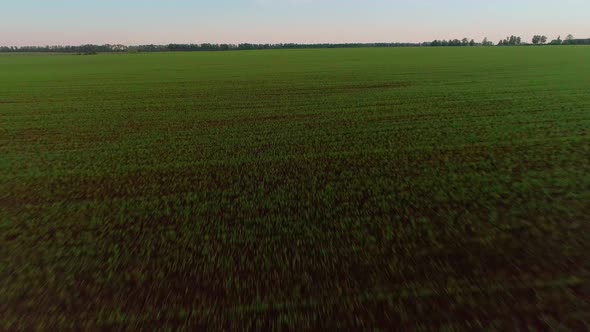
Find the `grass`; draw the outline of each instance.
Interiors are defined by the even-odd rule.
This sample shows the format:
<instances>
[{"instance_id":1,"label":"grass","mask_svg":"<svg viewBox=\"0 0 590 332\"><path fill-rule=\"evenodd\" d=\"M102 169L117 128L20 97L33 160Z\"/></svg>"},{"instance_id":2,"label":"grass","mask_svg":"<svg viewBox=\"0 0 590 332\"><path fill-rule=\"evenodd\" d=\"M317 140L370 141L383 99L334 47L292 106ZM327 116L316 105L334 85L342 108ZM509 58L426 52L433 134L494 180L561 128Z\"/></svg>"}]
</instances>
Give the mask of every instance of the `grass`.
<instances>
[{"instance_id":1,"label":"grass","mask_svg":"<svg viewBox=\"0 0 590 332\"><path fill-rule=\"evenodd\" d=\"M590 47L529 47L525 48L435 48L288 50L210 53L108 54L86 57L68 55L0 56L0 329L202 329L273 330L361 329L441 330L590 329L590 217Z\"/></svg>"}]
</instances>

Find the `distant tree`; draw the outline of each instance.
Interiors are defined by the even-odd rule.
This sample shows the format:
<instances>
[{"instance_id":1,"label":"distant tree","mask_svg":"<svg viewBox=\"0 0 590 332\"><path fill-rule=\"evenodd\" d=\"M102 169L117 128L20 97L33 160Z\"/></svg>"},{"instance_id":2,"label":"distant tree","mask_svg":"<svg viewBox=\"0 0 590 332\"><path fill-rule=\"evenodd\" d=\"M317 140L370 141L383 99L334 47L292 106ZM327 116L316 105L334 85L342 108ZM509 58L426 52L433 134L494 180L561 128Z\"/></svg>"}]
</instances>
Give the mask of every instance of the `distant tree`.
<instances>
[{"instance_id":1,"label":"distant tree","mask_svg":"<svg viewBox=\"0 0 590 332\"><path fill-rule=\"evenodd\" d=\"M461 41L457 39L453 39L448 41L448 46L461 46Z\"/></svg>"},{"instance_id":2,"label":"distant tree","mask_svg":"<svg viewBox=\"0 0 590 332\"><path fill-rule=\"evenodd\" d=\"M540 43L542 36L538 35L535 35L534 37L533 35L532 42L534 45L538 45Z\"/></svg>"},{"instance_id":3,"label":"distant tree","mask_svg":"<svg viewBox=\"0 0 590 332\"><path fill-rule=\"evenodd\" d=\"M545 44L546 43L548 38L547 37L543 35L542 37L541 35L541 41L540 39L541 44Z\"/></svg>"},{"instance_id":4,"label":"distant tree","mask_svg":"<svg viewBox=\"0 0 590 332\"><path fill-rule=\"evenodd\" d=\"M568 34L566 37L566 40L569 41L574 40L574 36L572 34Z\"/></svg>"},{"instance_id":5,"label":"distant tree","mask_svg":"<svg viewBox=\"0 0 590 332\"><path fill-rule=\"evenodd\" d=\"M467 46L469 43L469 39L467 38L463 38L461 42L462 47L463 46Z\"/></svg>"},{"instance_id":6,"label":"distant tree","mask_svg":"<svg viewBox=\"0 0 590 332\"><path fill-rule=\"evenodd\" d=\"M511 36L507 38L508 42L508 45L512 45L510 46L516 45L516 37L512 35L513 36Z\"/></svg>"},{"instance_id":7,"label":"distant tree","mask_svg":"<svg viewBox=\"0 0 590 332\"><path fill-rule=\"evenodd\" d=\"M485 38L484 39L482 43L485 46L492 46L495 44L491 41L489 41L487 37Z\"/></svg>"},{"instance_id":8,"label":"distant tree","mask_svg":"<svg viewBox=\"0 0 590 332\"><path fill-rule=\"evenodd\" d=\"M461 40L457 39L453 39L452 42L451 42L453 46L461 46L463 45Z\"/></svg>"},{"instance_id":9,"label":"distant tree","mask_svg":"<svg viewBox=\"0 0 590 332\"><path fill-rule=\"evenodd\" d=\"M475 42L474 39L471 39L469 43L469 46L475 46Z\"/></svg>"},{"instance_id":10,"label":"distant tree","mask_svg":"<svg viewBox=\"0 0 590 332\"><path fill-rule=\"evenodd\" d=\"M521 45L522 41L521 37L516 37L518 36L511 35L505 39L503 44L506 45L512 46Z\"/></svg>"},{"instance_id":11,"label":"distant tree","mask_svg":"<svg viewBox=\"0 0 590 332\"><path fill-rule=\"evenodd\" d=\"M561 45L562 43L561 37L559 35L558 38L554 40L553 40L548 44L553 45Z\"/></svg>"}]
</instances>

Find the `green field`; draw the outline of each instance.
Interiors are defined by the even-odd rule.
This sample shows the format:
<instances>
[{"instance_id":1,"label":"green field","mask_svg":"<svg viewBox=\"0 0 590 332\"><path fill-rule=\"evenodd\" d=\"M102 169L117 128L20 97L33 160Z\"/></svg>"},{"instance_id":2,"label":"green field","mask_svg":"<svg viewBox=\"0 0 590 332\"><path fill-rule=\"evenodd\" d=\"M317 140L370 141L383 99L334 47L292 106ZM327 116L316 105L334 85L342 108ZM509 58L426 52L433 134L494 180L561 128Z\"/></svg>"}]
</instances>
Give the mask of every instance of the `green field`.
<instances>
[{"instance_id":1,"label":"green field","mask_svg":"<svg viewBox=\"0 0 590 332\"><path fill-rule=\"evenodd\" d=\"M344 49L138 54L0 56L0 330L127 328L131 329L324 330L372 328L434 330L590 329L590 47L565 47Z\"/></svg>"}]
</instances>

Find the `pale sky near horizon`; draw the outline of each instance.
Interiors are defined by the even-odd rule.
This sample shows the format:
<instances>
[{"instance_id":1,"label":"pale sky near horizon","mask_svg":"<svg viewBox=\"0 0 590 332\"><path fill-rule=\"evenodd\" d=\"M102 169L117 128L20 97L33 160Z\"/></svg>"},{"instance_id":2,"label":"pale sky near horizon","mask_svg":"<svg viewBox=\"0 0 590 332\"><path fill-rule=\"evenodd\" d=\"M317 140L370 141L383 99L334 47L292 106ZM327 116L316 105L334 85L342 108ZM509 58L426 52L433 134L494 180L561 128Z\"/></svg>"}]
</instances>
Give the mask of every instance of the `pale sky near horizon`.
<instances>
[{"instance_id":1,"label":"pale sky near horizon","mask_svg":"<svg viewBox=\"0 0 590 332\"><path fill-rule=\"evenodd\" d=\"M90 43L131 44L202 43L238 43L242 42L263 43L296 42L300 43L375 42L416 42L467 37L479 41L485 37L495 41L513 34L528 40L535 34L547 35L551 39L569 34L582 38L590 38L590 0L191 0L0 0L0 45L74 45Z\"/></svg>"}]
</instances>

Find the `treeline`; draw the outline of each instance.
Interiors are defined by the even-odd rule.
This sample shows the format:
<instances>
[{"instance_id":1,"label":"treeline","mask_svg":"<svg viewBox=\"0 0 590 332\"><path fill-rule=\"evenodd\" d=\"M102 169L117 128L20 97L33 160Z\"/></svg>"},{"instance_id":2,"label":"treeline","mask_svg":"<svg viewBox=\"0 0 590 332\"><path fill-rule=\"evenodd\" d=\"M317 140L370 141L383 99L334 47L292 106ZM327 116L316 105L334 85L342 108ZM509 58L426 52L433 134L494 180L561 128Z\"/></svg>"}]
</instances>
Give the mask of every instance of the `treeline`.
<instances>
[{"instance_id":1,"label":"treeline","mask_svg":"<svg viewBox=\"0 0 590 332\"><path fill-rule=\"evenodd\" d=\"M532 38L531 43L524 42L521 37L512 35L501 40L495 46L514 46L537 45L590 45L590 39L575 39L572 35L568 35L564 41L560 37L547 43L548 39L545 35L536 35ZM494 46L494 44L486 38L481 42L476 42L472 39L464 38L461 40L457 39L449 40L435 40L426 45L423 42L422 46Z\"/></svg>"},{"instance_id":2,"label":"treeline","mask_svg":"<svg viewBox=\"0 0 590 332\"><path fill-rule=\"evenodd\" d=\"M165 51L216 51L239 50L252 50L275 49L294 49L317 48L355 48L378 47L409 47L422 46L418 43L342 43L332 44L328 43L312 44L283 43L277 44L259 44L244 43L240 44L170 44L163 47ZM140 51L146 48L144 46L140 46Z\"/></svg>"},{"instance_id":3,"label":"treeline","mask_svg":"<svg viewBox=\"0 0 590 332\"><path fill-rule=\"evenodd\" d=\"M197 51L220 51L243 50L288 49L323 48L333 48L404 47L477 46L494 46L494 44L486 38L479 43L472 39L464 38L463 39L441 40L435 40L431 42L417 43L347 43L331 44L327 43L317 44L298 44L294 43L278 44L253 44L249 43L235 44L181 44L128 46L119 44L67 46L24 46L20 47L12 46L0 46L0 52L7 53L11 52L28 53L62 53L91 54L117 52L157 52L180 51L192 52ZM545 36L538 35L533 37L532 44L523 42L521 37L511 36L498 42L495 46L545 45L590 45L590 39L576 39L569 34L564 41L560 37L548 43Z\"/></svg>"},{"instance_id":4,"label":"treeline","mask_svg":"<svg viewBox=\"0 0 590 332\"><path fill-rule=\"evenodd\" d=\"M476 43L473 39L469 40L468 38L464 38L461 40L457 39L449 40L435 40L425 46L474 46L483 45Z\"/></svg>"},{"instance_id":5,"label":"treeline","mask_svg":"<svg viewBox=\"0 0 590 332\"><path fill-rule=\"evenodd\" d=\"M87 44L89 45L71 46L30 46L14 47L0 46L0 52L17 52L28 53L45 52L49 53L53 52L60 53L72 53L89 54L111 52L124 52L129 51L130 47L123 45L95 45Z\"/></svg>"},{"instance_id":6,"label":"treeline","mask_svg":"<svg viewBox=\"0 0 590 332\"><path fill-rule=\"evenodd\" d=\"M156 52L179 51L219 51L242 50L288 49L323 48L356 48L379 47L408 47L425 46L424 43L351 43L330 44L328 43L318 44L298 44L294 43L278 44L253 44L249 43L235 44L215 44L206 43L202 44L179 44L157 45L139 45L135 46L117 45L92 45L70 46L32 46L14 47L0 46L0 52L53 52L70 53L89 54L111 52Z\"/></svg>"}]
</instances>

